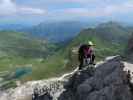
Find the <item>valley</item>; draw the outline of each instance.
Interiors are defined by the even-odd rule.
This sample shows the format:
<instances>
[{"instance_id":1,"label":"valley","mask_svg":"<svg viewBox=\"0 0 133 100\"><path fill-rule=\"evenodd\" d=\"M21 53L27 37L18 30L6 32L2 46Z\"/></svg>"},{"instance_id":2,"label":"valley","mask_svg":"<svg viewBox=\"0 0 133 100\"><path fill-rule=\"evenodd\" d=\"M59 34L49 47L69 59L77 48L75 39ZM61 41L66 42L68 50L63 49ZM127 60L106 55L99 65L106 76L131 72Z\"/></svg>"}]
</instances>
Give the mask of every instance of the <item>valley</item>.
<instances>
[{"instance_id":1,"label":"valley","mask_svg":"<svg viewBox=\"0 0 133 100\"><path fill-rule=\"evenodd\" d=\"M96 46L93 48L95 48L96 60L97 61L101 60L108 56L120 55L124 56L125 51L127 44L128 39L132 33L130 27L130 29L119 24L114 22L107 22L109 23L104 23L99 25L94 28L88 28L84 29L77 34L77 35L72 38L71 39L70 37L68 42L68 37L66 36L67 40L63 42L58 43L49 41L23 32L7 31L1 31L0 34L0 72L4 72L7 71L10 73L14 72L18 69L25 68L31 68L31 73L27 75L28 74L24 75L22 73L22 77L16 78L15 77L15 81L18 80L22 82L24 82L32 80L39 80L44 79L55 76L59 76L65 73L74 69L79 65L78 60L78 49L81 44L88 43L88 41L93 41ZM7 76L9 75L10 76L8 73Z\"/></svg>"}]
</instances>

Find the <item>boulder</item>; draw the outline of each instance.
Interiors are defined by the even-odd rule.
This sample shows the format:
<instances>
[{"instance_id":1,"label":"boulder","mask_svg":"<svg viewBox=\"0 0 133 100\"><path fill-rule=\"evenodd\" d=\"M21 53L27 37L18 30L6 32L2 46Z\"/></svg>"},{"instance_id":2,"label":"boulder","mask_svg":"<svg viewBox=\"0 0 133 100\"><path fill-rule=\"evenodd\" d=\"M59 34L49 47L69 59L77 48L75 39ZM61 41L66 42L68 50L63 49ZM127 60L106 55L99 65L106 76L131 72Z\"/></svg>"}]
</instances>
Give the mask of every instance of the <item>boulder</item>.
<instances>
[{"instance_id":1,"label":"boulder","mask_svg":"<svg viewBox=\"0 0 133 100\"><path fill-rule=\"evenodd\" d=\"M111 59L106 60L104 63L96 67L95 70L87 69L83 71L80 72L80 74L74 74L77 76L72 77L69 82L74 81L72 85L71 83L71 88L66 88L66 89L59 98L59 100L63 100L62 97L63 96L68 93L66 93L69 89L69 93L70 93L76 97L68 100L133 100L133 92L131 88L132 84L130 83L129 78L127 74L128 73L124 71L124 67L125 67L122 61L121 62L121 57L118 56ZM66 95L65 100L67 100L68 95L67 97ZM87 74L85 74L86 70L88 71ZM77 73L79 73L78 71ZM90 73L92 74L89 74ZM63 94L64 93L66 94Z\"/></svg>"}]
</instances>

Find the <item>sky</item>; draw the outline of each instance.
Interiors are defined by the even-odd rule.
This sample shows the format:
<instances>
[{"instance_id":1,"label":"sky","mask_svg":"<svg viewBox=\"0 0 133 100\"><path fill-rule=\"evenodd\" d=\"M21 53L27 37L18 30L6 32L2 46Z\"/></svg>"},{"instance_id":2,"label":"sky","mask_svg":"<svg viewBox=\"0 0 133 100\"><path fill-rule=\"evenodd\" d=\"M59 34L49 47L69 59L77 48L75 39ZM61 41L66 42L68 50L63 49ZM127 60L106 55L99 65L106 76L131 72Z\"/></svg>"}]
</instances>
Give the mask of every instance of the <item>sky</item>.
<instances>
[{"instance_id":1,"label":"sky","mask_svg":"<svg viewBox=\"0 0 133 100\"><path fill-rule=\"evenodd\" d=\"M112 20L126 22L133 22L132 20L133 18L133 0L0 0L0 23L39 23L45 21L49 21L72 20L76 20L83 21L81 20L88 21L95 21L102 20L100 21L108 20Z\"/></svg>"}]
</instances>

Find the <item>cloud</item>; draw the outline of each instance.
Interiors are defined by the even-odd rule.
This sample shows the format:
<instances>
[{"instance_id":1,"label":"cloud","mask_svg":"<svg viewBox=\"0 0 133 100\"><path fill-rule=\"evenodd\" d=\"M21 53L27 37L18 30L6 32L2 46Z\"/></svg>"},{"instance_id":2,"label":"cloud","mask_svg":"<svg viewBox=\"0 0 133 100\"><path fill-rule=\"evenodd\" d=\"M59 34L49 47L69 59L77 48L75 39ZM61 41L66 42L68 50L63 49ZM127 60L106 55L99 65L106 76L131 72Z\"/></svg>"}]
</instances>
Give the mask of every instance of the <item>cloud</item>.
<instances>
[{"instance_id":1,"label":"cloud","mask_svg":"<svg viewBox=\"0 0 133 100\"><path fill-rule=\"evenodd\" d=\"M90 2L99 1L97 0L54 0L54 2L64 3L68 3L66 2L70 3L74 2L75 3L81 3ZM49 1L51 2L52 0Z\"/></svg>"},{"instance_id":2,"label":"cloud","mask_svg":"<svg viewBox=\"0 0 133 100\"><path fill-rule=\"evenodd\" d=\"M95 9L81 8L76 9L78 8L75 9L70 9L66 11L69 13L74 14L80 16L94 17L97 16L101 16L104 15L96 11L100 9Z\"/></svg>"},{"instance_id":3,"label":"cloud","mask_svg":"<svg viewBox=\"0 0 133 100\"><path fill-rule=\"evenodd\" d=\"M64 3L92 3L100 1L99 2L102 0L53 0L55 1L51 0L46 1L42 0L38 0L41 2L46 3L52 3L50 4L55 3L59 3L57 4ZM31 1L32 1L33 0L31 0Z\"/></svg>"},{"instance_id":4,"label":"cloud","mask_svg":"<svg viewBox=\"0 0 133 100\"><path fill-rule=\"evenodd\" d=\"M115 4L109 5L99 6L92 8L94 7L90 8L89 7L73 8L69 8L56 10L54 14L63 15L73 17L71 16L80 17L96 17L94 18L101 17L109 17L121 14L124 14L122 15L126 14L128 15L129 13L133 13L133 2L123 2L120 4ZM75 1L77 0L73 0Z\"/></svg>"},{"instance_id":5,"label":"cloud","mask_svg":"<svg viewBox=\"0 0 133 100\"><path fill-rule=\"evenodd\" d=\"M99 0L56 0L56 1L61 2L65 2L66 4L66 2L70 3L74 2L72 3L91 3L101 1Z\"/></svg>"},{"instance_id":6,"label":"cloud","mask_svg":"<svg viewBox=\"0 0 133 100\"><path fill-rule=\"evenodd\" d=\"M17 12L18 14L23 14L23 15L45 15L47 12L46 10L43 10L38 8L31 8L31 7L20 7L20 8L18 8L19 10L18 10L19 12ZM19 13L19 12L21 12Z\"/></svg>"},{"instance_id":7,"label":"cloud","mask_svg":"<svg viewBox=\"0 0 133 100\"><path fill-rule=\"evenodd\" d=\"M125 16L133 16L133 1L129 0L0 0L0 14L0 18L2 18L1 16L8 17L7 19L12 16L12 20L14 17L14 19L18 18L21 20L29 20L29 19L34 21L35 20L45 20L58 19L56 20L65 19L81 19L86 18L87 20L92 18L96 19L101 18L116 18L121 19L122 17L125 18Z\"/></svg>"},{"instance_id":8,"label":"cloud","mask_svg":"<svg viewBox=\"0 0 133 100\"><path fill-rule=\"evenodd\" d=\"M0 13L1 17L3 15L45 15L51 12L51 16L56 15L63 15L63 14L67 16L69 15L71 16L88 17L101 17L110 16L114 14L125 13L130 12L128 11L132 12L133 8L133 7L132 3L128 1L117 4L106 4L104 1L105 5L104 6L98 5L102 2L100 0L55 0L53 1L60 4L61 3L74 3L85 4L85 6L82 6L78 8L65 8L65 4L63 8L63 4L59 9L54 9L47 11L47 10L36 7L24 6L25 5L16 4L15 0L0 0ZM47 1L38 0L38 2L39 2L43 3L39 5L43 5L42 4L46 2L50 4L53 3L51 0ZM92 3L95 4L93 8L90 7L90 6ZM32 1L30 2L36 2L34 1L30 0ZM55 13L52 14L52 12L53 12ZM25 2L26 4L26 1Z\"/></svg>"},{"instance_id":9,"label":"cloud","mask_svg":"<svg viewBox=\"0 0 133 100\"><path fill-rule=\"evenodd\" d=\"M37 8L30 7L17 5L15 2L16 1L10 0L0 0L0 16L16 15L20 15L24 14L29 15L42 15L46 14L46 10L41 9Z\"/></svg>"},{"instance_id":10,"label":"cloud","mask_svg":"<svg viewBox=\"0 0 133 100\"><path fill-rule=\"evenodd\" d=\"M17 12L17 9L15 3L14 3L10 0L0 0L0 15L8 15L13 14Z\"/></svg>"},{"instance_id":11,"label":"cloud","mask_svg":"<svg viewBox=\"0 0 133 100\"><path fill-rule=\"evenodd\" d=\"M107 6L106 6L103 8L96 11L97 12L102 12L103 16L105 15L108 16L113 15L111 16L116 15L123 14L123 15L127 14L125 15L129 15L129 13L133 13L133 2L129 1L128 2L124 2L119 4L115 4Z\"/></svg>"}]
</instances>

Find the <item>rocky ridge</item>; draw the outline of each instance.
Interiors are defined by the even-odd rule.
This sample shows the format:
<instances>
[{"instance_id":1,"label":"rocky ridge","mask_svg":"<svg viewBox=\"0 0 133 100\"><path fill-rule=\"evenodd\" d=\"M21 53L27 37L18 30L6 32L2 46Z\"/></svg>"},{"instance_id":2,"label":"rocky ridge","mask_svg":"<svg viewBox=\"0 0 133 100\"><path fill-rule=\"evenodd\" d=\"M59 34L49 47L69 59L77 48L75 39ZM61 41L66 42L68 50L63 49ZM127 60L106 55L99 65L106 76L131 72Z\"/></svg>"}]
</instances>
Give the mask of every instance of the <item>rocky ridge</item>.
<instances>
[{"instance_id":1,"label":"rocky ridge","mask_svg":"<svg viewBox=\"0 0 133 100\"><path fill-rule=\"evenodd\" d=\"M32 95L35 89L39 90L39 96L41 97L36 100L133 100L133 89L132 80L133 64L127 62L123 62L119 56L117 56L107 59L94 67L89 67L80 71L76 70L70 73L66 74L59 78L55 78L47 80L38 81L30 82L24 84L20 86L15 89L10 89L6 91L0 93L0 100L32 100ZM48 98L48 94L50 97L52 98Z\"/></svg>"}]
</instances>

